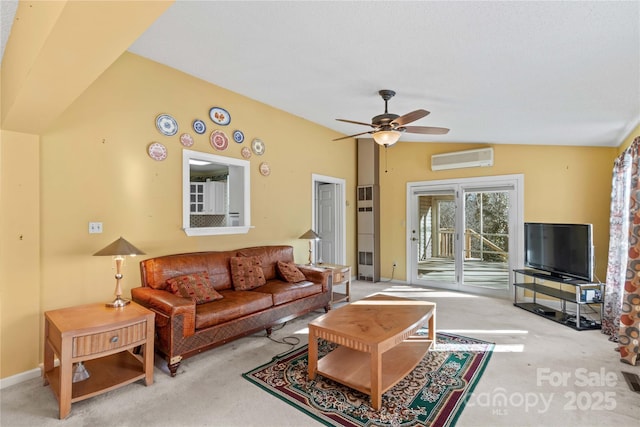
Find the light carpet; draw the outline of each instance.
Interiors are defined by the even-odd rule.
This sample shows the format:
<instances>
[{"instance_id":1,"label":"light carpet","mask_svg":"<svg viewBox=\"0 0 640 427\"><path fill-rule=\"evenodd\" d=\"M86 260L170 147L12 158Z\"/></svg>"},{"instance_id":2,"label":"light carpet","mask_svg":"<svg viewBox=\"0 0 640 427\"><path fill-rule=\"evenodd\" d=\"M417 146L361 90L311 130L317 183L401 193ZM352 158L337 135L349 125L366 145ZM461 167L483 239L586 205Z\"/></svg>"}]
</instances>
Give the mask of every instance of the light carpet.
<instances>
[{"instance_id":1,"label":"light carpet","mask_svg":"<svg viewBox=\"0 0 640 427\"><path fill-rule=\"evenodd\" d=\"M326 425L351 426L396 426L413 425L436 426L453 426L464 408L465 403L481 376L492 354L493 344L480 340L447 333L437 333L437 346L430 350L411 373L383 395L381 408L377 411L371 407L369 396L318 375L315 380L307 380L308 354L306 345L290 352L244 374L243 377ZM335 348L335 344L319 340L319 358Z\"/></svg>"}]
</instances>

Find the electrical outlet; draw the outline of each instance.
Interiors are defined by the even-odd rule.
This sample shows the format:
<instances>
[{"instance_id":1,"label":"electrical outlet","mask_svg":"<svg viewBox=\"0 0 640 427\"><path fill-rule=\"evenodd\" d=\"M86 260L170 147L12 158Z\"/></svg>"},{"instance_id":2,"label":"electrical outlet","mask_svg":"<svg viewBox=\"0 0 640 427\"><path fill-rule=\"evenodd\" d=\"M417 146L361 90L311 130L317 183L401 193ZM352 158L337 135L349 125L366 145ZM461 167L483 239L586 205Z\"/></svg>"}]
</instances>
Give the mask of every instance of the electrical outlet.
<instances>
[{"instance_id":1,"label":"electrical outlet","mask_svg":"<svg viewBox=\"0 0 640 427\"><path fill-rule=\"evenodd\" d=\"M91 234L95 234L102 233L103 231L103 224L100 222L89 222L89 233Z\"/></svg>"},{"instance_id":2,"label":"electrical outlet","mask_svg":"<svg viewBox=\"0 0 640 427\"><path fill-rule=\"evenodd\" d=\"M397 267L397 261L396 263L394 260L393 265L394 268Z\"/></svg>"}]
</instances>

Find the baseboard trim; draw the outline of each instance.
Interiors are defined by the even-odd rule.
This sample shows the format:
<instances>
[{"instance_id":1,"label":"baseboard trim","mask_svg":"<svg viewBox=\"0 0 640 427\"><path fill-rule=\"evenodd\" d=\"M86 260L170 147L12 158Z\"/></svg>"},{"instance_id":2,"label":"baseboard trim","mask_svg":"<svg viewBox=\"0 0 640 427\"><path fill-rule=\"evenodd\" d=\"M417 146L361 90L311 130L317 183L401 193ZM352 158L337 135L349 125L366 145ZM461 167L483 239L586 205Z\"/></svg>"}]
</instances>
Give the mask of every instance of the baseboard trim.
<instances>
[{"instance_id":1,"label":"baseboard trim","mask_svg":"<svg viewBox=\"0 0 640 427\"><path fill-rule=\"evenodd\" d=\"M34 369L17 374L6 378L0 379L0 390L35 378L41 377L41 368L34 368Z\"/></svg>"},{"instance_id":2,"label":"baseboard trim","mask_svg":"<svg viewBox=\"0 0 640 427\"><path fill-rule=\"evenodd\" d=\"M376 282L374 283L386 283L393 284L406 285L410 283L405 280L401 280L384 277L380 277L380 279Z\"/></svg>"},{"instance_id":3,"label":"baseboard trim","mask_svg":"<svg viewBox=\"0 0 640 427\"><path fill-rule=\"evenodd\" d=\"M42 377L42 374L44 367L43 363L40 363L37 368L14 375L6 378L0 379L0 390L35 378ZM59 360L56 356L54 359L54 367L58 367L60 363L59 364Z\"/></svg>"}]
</instances>

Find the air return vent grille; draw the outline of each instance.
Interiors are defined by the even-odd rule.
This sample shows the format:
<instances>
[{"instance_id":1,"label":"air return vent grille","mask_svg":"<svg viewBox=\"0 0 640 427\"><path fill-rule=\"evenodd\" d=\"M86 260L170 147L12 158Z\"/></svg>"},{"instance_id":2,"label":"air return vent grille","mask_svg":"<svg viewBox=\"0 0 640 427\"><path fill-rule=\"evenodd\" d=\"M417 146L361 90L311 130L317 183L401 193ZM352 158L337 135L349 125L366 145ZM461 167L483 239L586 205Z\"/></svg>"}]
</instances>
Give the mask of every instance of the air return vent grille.
<instances>
[{"instance_id":1,"label":"air return vent grille","mask_svg":"<svg viewBox=\"0 0 640 427\"><path fill-rule=\"evenodd\" d=\"M493 166L493 148L484 148L478 149L433 155L431 158L431 167L432 171L447 170L449 169L464 168L486 166Z\"/></svg>"}]
</instances>

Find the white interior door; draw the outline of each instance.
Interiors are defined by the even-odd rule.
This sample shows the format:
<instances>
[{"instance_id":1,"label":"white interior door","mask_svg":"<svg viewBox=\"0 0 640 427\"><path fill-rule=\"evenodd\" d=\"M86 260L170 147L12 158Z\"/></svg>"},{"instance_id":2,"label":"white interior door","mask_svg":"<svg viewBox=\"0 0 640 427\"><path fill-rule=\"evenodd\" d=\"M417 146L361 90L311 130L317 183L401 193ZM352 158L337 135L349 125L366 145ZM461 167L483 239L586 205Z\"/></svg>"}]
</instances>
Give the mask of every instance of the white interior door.
<instances>
[{"instance_id":1,"label":"white interior door","mask_svg":"<svg viewBox=\"0 0 640 427\"><path fill-rule=\"evenodd\" d=\"M312 192L313 196L312 205L312 228L321 238L314 244L314 262L334 263L342 265L346 264L346 223L345 214L346 198L345 189L346 183L344 179L314 174L312 174Z\"/></svg>"},{"instance_id":2,"label":"white interior door","mask_svg":"<svg viewBox=\"0 0 640 427\"><path fill-rule=\"evenodd\" d=\"M321 237L317 244L317 253L316 262L332 263L336 263L335 254L335 249L337 237L336 228L336 184L328 183L323 183L318 185L317 196L317 215L316 220L318 229L315 231Z\"/></svg>"}]
</instances>

